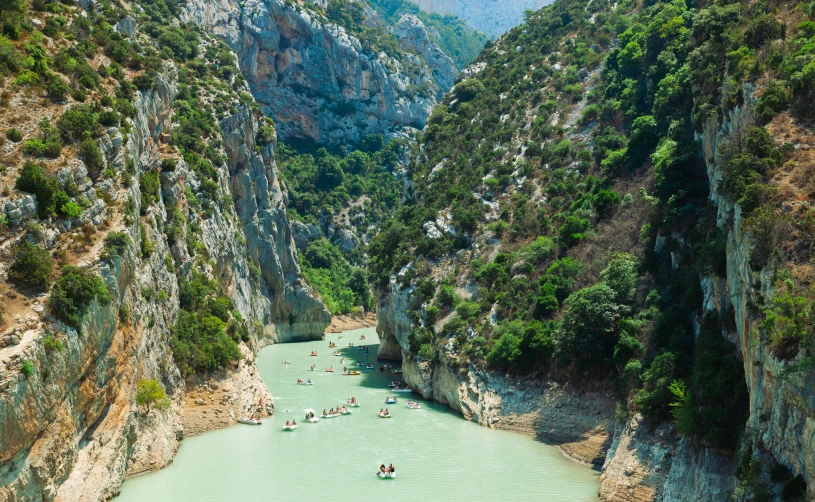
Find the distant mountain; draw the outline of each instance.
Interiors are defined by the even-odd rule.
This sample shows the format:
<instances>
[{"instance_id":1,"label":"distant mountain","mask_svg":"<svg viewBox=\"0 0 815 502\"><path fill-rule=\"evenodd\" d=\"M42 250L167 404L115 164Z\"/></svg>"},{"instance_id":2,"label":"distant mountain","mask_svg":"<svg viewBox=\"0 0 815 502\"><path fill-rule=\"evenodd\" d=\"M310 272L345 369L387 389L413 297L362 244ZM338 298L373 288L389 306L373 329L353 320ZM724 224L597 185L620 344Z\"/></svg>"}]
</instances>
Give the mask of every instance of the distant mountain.
<instances>
[{"instance_id":1,"label":"distant mountain","mask_svg":"<svg viewBox=\"0 0 815 502\"><path fill-rule=\"evenodd\" d=\"M446 14L456 16L466 21L469 25L478 30L487 33L491 38L495 38L505 33L514 27L520 25L524 19L523 13L527 10L537 10L552 3L552 0L415 0L419 7L426 12Z\"/></svg>"}]
</instances>

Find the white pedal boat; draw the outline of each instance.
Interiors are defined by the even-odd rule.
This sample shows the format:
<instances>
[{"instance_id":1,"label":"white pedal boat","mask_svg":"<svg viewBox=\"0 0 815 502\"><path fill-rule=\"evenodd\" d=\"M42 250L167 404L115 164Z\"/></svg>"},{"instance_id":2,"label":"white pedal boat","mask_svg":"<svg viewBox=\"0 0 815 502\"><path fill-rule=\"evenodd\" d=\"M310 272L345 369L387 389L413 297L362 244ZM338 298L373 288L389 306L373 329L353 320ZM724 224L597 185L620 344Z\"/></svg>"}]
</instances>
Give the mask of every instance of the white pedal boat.
<instances>
[{"instance_id":1,"label":"white pedal boat","mask_svg":"<svg viewBox=\"0 0 815 502\"><path fill-rule=\"evenodd\" d=\"M281 428L285 431L292 431L296 429L297 427L297 425L291 425L287 426L285 425Z\"/></svg>"},{"instance_id":2,"label":"white pedal boat","mask_svg":"<svg viewBox=\"0 0 815 502\"><path fill-rule=\"evenodd\" d=\"M381 471L377 473L377 476L382 479L392 479L396 478L396 476L395 472L391 472L385 473Z\"/></svg>"},{"instance_id":3,"label":"white pedal boat","mask_svg":"<svg viewBox=\"0 0 815 502\"><path fill-rule=\"evenodd\" d=\"M239 423L249 425L261 425L263 421L249 418L242 418L238 420Z\"/></svg>"}]
</instances>

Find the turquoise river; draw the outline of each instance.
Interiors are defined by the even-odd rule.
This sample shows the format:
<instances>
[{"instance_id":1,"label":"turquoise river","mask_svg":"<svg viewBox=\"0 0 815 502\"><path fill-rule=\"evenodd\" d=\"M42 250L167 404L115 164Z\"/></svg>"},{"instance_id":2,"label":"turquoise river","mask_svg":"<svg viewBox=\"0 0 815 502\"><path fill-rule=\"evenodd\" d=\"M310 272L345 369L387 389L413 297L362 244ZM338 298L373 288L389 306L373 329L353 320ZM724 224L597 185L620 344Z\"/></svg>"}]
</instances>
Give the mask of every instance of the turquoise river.
<instances>
[{"instance_id":1,"label":"turquoise river","mask_svg":"<svg viewBox=\"0 0 815 502\"><path fill-rule=\"evenodd\" d=\"M588 501L597 499L598 472L566 459L557 449L522 435L489 429L466 421L445 406L419 399L413 394L400 394L396 405L383 404L389 394L388 383L400 376L381 371L375 359L377 336L372 328L330 335L323 341L276 345L262 349L257 359L260 374L274 396L276 413L260 426L241 425L185 439L173 463L165 469L126 481L117 502L142 501L340 501L379 500L388 502L426 500L461 501ZM307 407L320 411L342 404L353 395L362 405L351 414L311 424L301 420ZM356 359L375 362L377 369L358 376L342 376L343 365L357 370ZM374 474L382 463L395 465L397 479L378 479ZM346 360L342 364L327 345L335 340ZM295 431L283 432L283 424L297 418L299 426ZM391 411L392 419L380 419L376 413L386 405ZM366 359L363 352L347 344L369 344L370 354ZM406 407L407 398L421 402L422 409L413 410ZM296 385L297 378L312 379L314 386ZM324 368L333 365L337 372L326 373ZM317 364L316 372L306 371L311 364ZM318 357L310 357L310 351L318 351ZM283 360L293 363L287 367L282 364ZM359 341L363 333L368 340Z\"/></svg>"}]
</instances>

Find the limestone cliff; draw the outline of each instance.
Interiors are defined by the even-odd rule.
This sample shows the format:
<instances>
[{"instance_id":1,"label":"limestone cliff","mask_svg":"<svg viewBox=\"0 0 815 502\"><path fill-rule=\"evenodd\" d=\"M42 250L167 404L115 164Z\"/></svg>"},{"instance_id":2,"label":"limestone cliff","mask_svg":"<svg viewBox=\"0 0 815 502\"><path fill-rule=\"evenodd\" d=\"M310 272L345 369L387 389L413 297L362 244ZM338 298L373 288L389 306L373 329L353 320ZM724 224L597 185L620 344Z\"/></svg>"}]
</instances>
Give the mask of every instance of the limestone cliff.
<instances>
[{"instance_id":1,"label":"limestone cliff","mask_svg":"<svg viewBox=\"0 0 815 502\"><path fill-rule=\"evenodd\" d=\"M525 10L537 10L553 2L549 0L415 0L424 11L457 16L467 21L470 25L494 38L503 34L523 22Z\"/></svg>"},{"instance_id":2,"label":"limestone cliff","mask_svg":"<svg viewBox=\"0 0 815 502\"><path fill-rule=\"evenodd\" d=\"M264 112L275 119L280 139L305 138L330 143L353 142L365 134L393 133L406 128L421 128L437 101L441 88L434 82L433 71L415 53L388 54L380 48L364 44L344 28L330 22L317 11L291 5L281 0L221 0L209 2L195 0L186 4L183 19L197 23L205 30L223 38L238 53L240 70Z\"/></svg>"},{"instance_id":3,"label":"limestone cliff","mask_svg":"<svg viewBox=\"0 0 815 502\"><path fill-rule=\"evenodd\" d=\"M71 178L90 205L77 220L39 220L43 231L28 236L47 249L59 250L83 231L91 244L66 256L71 262L99 273L111 295L110 303L92 302L78 329L54 320L45 309L47 294L22 302L19 294L9 293L13 315L0 341L0 501L52 500L93 501L114 497L126 476L167 466L186 433L233 424L241 416L273 413L273 402L254 365L254 353L266 343L320 337L331 316L300 277L295 247L274 157L274 141L255 145L259 117L247 106L233 101L221 120L219 138L224 162L215 166L218 196L206 201L206 214L196 210L206 188L202 175L175 154L168 132L174 127L173 103L179 88L176 68L171 64L156 76L151 90L138 91L132 101L135 112L128 132L110 127L99 141L110 176L91 179L81 161L73 157L56 175L64 181ZM250 324L247 343L241 343L242 358L198 381L185 381L175 363L168 341L180 309L179 279L194 271L214 280L231 300L236 313ZM157 379L170 397L169 409L146 412L135 405L137 381ZM2 243L5 258L36 214L36 201L29 195L19 200L24 209L10 226L10 237ZM157 201L144 208L140 182L116 183L120 176L138 178L157 172L167 158L175 161L160 171ZM215 420L198 428L192 425L201 383L211 390L204 404L217 408ZM119 254L100 259L104 234L123 231L129 242ZM19 211L17 201L4 205L6 211ZM185 221L189 224L170 228L173 221ZM194 399L187 399L187 391L197 392Z\"/></svg>"}]
</instances>

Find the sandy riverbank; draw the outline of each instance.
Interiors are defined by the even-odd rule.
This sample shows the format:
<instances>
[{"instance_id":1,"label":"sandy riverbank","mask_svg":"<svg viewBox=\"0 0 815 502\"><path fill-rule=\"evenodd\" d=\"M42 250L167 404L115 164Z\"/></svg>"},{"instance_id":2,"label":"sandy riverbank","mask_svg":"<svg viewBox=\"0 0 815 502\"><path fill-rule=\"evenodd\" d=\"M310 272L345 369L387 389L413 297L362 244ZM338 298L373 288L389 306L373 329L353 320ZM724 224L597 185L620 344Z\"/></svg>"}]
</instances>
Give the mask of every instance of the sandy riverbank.
<instances>
[{"instance_id":1,"label":"sandy riverbank","mask_svg":"<svg viewBox=\"0 0 815 502\"><path fill-rule=\"evenodd\" d=\"M333 316L330 325L326 328L325 333L339 333L352 330L371 327L375 327L377 323L377 317L375 313L371 312L363 315L350 314L346 315L337 315Z\"/></svg>"}]
</instances>

